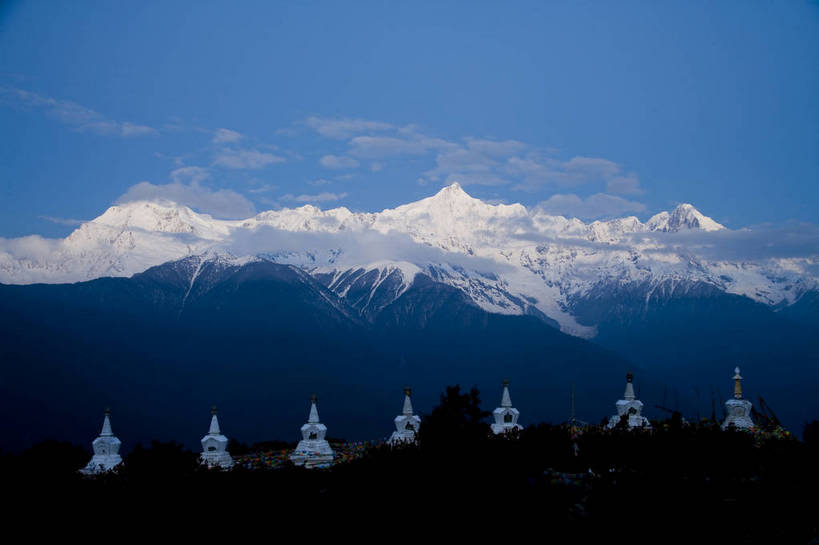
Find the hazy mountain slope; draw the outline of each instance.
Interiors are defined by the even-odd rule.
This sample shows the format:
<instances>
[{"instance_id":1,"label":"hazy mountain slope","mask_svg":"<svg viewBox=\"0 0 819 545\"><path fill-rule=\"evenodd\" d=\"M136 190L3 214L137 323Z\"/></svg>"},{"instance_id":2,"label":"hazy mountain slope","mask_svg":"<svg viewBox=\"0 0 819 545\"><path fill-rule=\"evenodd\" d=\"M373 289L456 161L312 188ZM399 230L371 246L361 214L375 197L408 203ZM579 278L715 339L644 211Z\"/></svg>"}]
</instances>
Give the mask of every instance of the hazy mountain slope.
<instances>
[{"instance_id":1,"label":"hazy mountain slope","mask_svg":"<svg viewBox=\"0 0 819 545\"><path fill-rule=\"evenodd\" d=\"M102 409L109 405L114 412L114 429L129 449L138 441L155 438L184 440L192 448L205 431L211 403L221 406L224 433L248 441L273 438L295 439L306 415L310 393L319 393L322 419L330 426L330 435L361 439L388 435L405 385L413 386L417 410L429 411L446 383L476 384L485 390L486 406L495 406L503 377L514 380L516 405L524 412L524 421L565 419L568 408L566 393L570 380L582 384L577 393L589 413L605 414L619 391L627 363L591 343L563 334L533 317L493 315L481 310L458 290L422 277L371 321L360 320L346 303L301 270L260 260L237 265L224 256L212 256L206 261L185 260L153 268L130 279L100 279L77 284L0 286L0 411L7 416L1 448L20 448L45 437L88 443L97 433Z\"/></svg>"},{"instance_id":2,"label":"hazy mountain slope","mask_svg":"<svg viewBox=\"0 0 819 545\"><path fill-rule=\"evenodd\" d=\"M792 305L779 309L779 313L783 316L794 321L807 325L819 330L819 291L809 291L802 296Z\"/></svg>"},{"instance_id":3,"label":"hazy mountain slope","mask_svg":"<svg viewBox=\"0 0 819 545\"><path fill-rule=\"evenodd\" d=\"M681 407L696 408L702 416L710 414L711 387L717 394L718 414L721 414L721 401L731 395L730 373L735 365L742 368L748 398L756 402L756 396L762 394L782 420L798 431L803 423L819 415L819 401L813 393L819 383L819 357L815 329L791 320L767 306L743 297L722 292L709 284L687 285L684 290L670 286L654 290L650 301L645 298L645 289L626 287L620 290L600 289L594 295L578 301L574 309L580 318L597 324L599 333L595 341L665 378L680 400Z\"/></svg>"}]
</instances>

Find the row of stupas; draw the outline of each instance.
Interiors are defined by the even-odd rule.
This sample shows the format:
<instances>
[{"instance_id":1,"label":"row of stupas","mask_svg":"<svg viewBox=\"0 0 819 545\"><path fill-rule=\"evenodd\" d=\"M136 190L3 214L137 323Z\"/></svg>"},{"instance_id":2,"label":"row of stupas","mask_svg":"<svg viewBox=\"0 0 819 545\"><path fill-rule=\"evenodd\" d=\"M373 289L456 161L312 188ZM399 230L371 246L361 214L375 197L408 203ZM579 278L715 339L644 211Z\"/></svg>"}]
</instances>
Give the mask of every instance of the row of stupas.
<instances>
[{"instance_id":1,"label":"row of stupas","mask_svg":"<svg viewBox=\"0 0 819 545\"><path fill-rule=\"evenodd\" d=\"M313 394L307 422L301 428L302 438L289 458L295 465L309 468L327 466L334 460L335 454L326 438L327 428L320 420L317 405L317 397ZM110 410L106 409L101 433L92 443L94 454L89 463L81 472L87 475L97 474L112 470L123 461L119 453L121 442L113 433L110 420ZM215 467L227 469L233 466L233 459L227 450L228 438L221 433L216 408L213 406L209 432L201 439L202 451L200 458L201 462L211 468ZM395 429L387 442L391 445L414 443L421 424L420 416L414 414L410 388L405 388L404 392L405 396L401 413L394 418ZM492 412L496 422L491 426L495 434L522 427L516 423L520 412L512 406L508 381L504 381L501 405Z\"/></svg>"},{"instance_id":2,"label":"row of stupas","mask_svg":"<svg viewBox=\"0 0 819 545\"><path fill-rule=\"evenodd\" d=\"M313 394L307 422L301 428L302 438L290 456L291 461L296 465L309 468L327 466L333 462L335 454L326 438L327 428L320 420L317 405L317 397ZM113 433L110 420L110 411L106 409L101 433L92 443L94 455L82 472L88 476L112 470L123 461L119 453L121 442ZM210 468L216 467L226 469L233 467L233 459L227 450L228 438L221 433L216 408L213 407L209 431L201 440L202 450L199 460ZM610 417L606 427L614 428L622 422L630 429L650 429L649 421L642 415L643 403L634 395L633 374L629 371L623 398L615 403L617 414ZM395 430L387 441L391 445L414 443L421 424L421 418L414 414L410 388L406 388L402 412L394 418ZM751 403L743 399L740 372L737 366L735 374L734 398L725 402L726 418L722 425L723 429L732 426L742 430L754 426L751 416ZM512 404L508 380L504 380L500 406L492 412L494 422L490 425L494 435L522 429L518 421L520 413Z\"/></svg>"},{"instance_id":3,"label":"row of stupas","mask_svg":"<svg viewBox=\"0 0 819 545\"><path fill-rule=\"evenodd\" d=\"M91 475L103 473L113 469L123 462L119 452L122 443L113 433L110 421L110 410L106 409L101 433L92 443L93 455L86 467L79 471L84 474ZM211 420L208 432L200 441L203 449L199 459L209 467L219 467L227 469L233 466L233 460L227 450L228 438L221 433L217 415L216 407L213 407Z\"/></svg>"}]
</instances>

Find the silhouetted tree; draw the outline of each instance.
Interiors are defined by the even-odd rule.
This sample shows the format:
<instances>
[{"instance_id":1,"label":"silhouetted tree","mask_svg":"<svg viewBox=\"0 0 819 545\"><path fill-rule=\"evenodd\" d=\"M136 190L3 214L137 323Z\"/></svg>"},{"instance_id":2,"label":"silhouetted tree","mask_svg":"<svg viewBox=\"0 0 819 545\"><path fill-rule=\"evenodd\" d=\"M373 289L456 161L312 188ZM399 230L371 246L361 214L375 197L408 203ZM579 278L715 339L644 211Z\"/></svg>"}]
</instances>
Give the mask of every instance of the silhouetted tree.
<instances>
[{"instance_id":1,"label":"silhouetted tree","mask_svg":"<svg viewBox=\"0 0 819 545\"><path fill-rule=\"evenodd\" d=\"M683 424L683 420L682 415L679 411L673 411L670 419L669 424L672 430L678 431L682 429Z\"/></svg>"},{"instance_id":2,"label":"silhouetted tree","mask_svg":"<svg viewBox=\"0 0 819 545\"><path fill-rule=\"evenodd\" d=\"M430 447L435 448L457 444L468 446L487 439L490 429L485 420L491 413L480 409L480 397L478 389L474 385L468 393L461 393L459 385L446 387L446 393L440 396L440 404L434 408L430 414L423 419L418 438L422 448Z\"/></svg>"},{"instance_id":3,"label":"silhouetted tree","mask_svg":"<svg viewBox=\"0 0 819 545\"><path fill-rule=\"evenodd\" d=\"M295 448L296 443L276 440L267 440L269 441L254 442L249 449L249 452L273 451L280 450L287 450ZM233 451L229 452L233 455Z\"/></svg>"},{"instance_id":4,"label":"silhouetted tree","mask_svg":"<svg viewBox=\"0 0 819 545\"><path fill-rule=\"evenodd\" d=\"M232 456L241 456L246 454L250 452L251 448L245 443L241 442L234 438L230 438L227 447L228 452L230 452Z\"/></svg>"},{"instance_id":5,"label":"silhouetted tree","mask_svg":"<svg viewBox=\"0 0 819 545\"><path fill-rule=\"evenodd\" d=\"M150 448L145 448L139 443L127 457L123 471L126 477L144 480L157 480L178 479L191 475L199 466L199 459L197 454L185 449L183 445L174 441L168 443L153 440Z\"/></svg>"},{"instance_id":6,"label":"silhouetted tree","mask_svg":"<svg viewBox=\"0 0 819 545\"><path fill-rule=\"evenodd\" d=\"M34 445L23 453L21 461L25 472L49 478L56 475L67 476L75 473L86 465L92 455L84 448L65 441L47 440Z\"/></svg>"},{"instance_id":7,"label":"silhouetted tree","mask_svg":"<svg viewBox=\"0 0 819 545\"><path fill-rule=\"evenodd\" d=\"M819 450L819 420L814 420L804 424L803 437L806 446L812 450Z\"/></svg>"},{"instance_id":8,"label":"silhouetted tree","mask_svg":"<svg viewBox=\"0 0 819 545\"><path fill-rule=\"evenodd\" d=\"M616 430L621 431L625 431L629 430L629 414L621 414L618 421L614 428Z\"/></svg>"}]
</instances>

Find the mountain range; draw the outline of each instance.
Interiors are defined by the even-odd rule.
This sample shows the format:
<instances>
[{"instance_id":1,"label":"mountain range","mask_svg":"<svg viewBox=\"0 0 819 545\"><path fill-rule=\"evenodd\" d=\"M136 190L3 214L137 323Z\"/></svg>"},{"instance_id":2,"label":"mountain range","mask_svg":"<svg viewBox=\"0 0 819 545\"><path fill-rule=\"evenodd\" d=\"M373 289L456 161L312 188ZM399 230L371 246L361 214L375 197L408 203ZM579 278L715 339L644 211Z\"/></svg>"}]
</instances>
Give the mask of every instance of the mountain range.
<instances>
[{"instance_id":1,"label":"mountain range","mask_svg":"<svg viewBox=\"0 0 819 545\"><path fill-rule=\"evenodd\" d=\"M595 338L599 325L588 312L588 301L598 299L600 293L626 290L650 300L705 287L718 293L741 295L777 310L794 304L807 294L818 292L817 258L732 259L713 254L713 247L732 232L686 203L656 215L643 224L635 216L589 223L515 205L489 204L471 197L456 183L429 198L376 213L354 213L343 207L324 211L312 206L263 212L244 220L219 220L177 204L139 201L114 206L61 240L32 240L28 251L0 249L0 283L17 284L74 282L109 276L127 277L162 263L209 252L294 265L312 275L367 316L408 289L419 272L458 289L487 312L515 315L535 315L576 337Z\"/></svg>"},{"instance_id":2,"label":"mountain range","mask_svg":"<svg viewBox=\"0 0 819 545\"><path fill-rule=\"evenodd\" d=\"M471 197L455 184L426 199L377 213L354 213L342 208L324 211L312 206L264 212L245 220L218 220L171 203L135 202L114 206L61 240L30 239L24 249L7 247L0 256L0 412L9 416L0 448L17 448L43 438L92 439L102 405L111 405L131 440L180 439L195 446L199 421L213 402L225 408L224 427L243 440L296 437L311 393L317 392L331 435L363 440L387 434L405 384L415 387L417 410L428 412L445 384L479 385L487 406L493 406L502 378L513 380L513 398L524 423L568 418L570 383L575 383L578 417L595 422L609 415L622 392L626 370L633 368L648 417L661 417L669 408L682 410L687 417L721 416L721 402L729 395L734 365L742 366L749 398L761 395L793 429L819 414L819 402L813 394L819 381L817 282L812 259L727 260L708 251L732 232L687 204L641 222L635 217L585 223L517 205L489 204Z\"/></svg>"}]
</instances>

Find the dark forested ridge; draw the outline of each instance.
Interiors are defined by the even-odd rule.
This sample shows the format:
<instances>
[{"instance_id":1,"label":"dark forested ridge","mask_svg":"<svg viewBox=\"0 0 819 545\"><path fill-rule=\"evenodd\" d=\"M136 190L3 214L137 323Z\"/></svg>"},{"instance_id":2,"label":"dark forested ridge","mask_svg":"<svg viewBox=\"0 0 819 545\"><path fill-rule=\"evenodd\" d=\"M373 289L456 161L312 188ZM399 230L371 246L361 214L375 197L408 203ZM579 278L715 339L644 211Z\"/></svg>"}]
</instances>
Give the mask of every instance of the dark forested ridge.
<instances>
[{"instance_id":1,"label":"dark forested ridge","mask_svg":"<svg viewBox=\"0 0 819 545\"><path fill-rule=\"evenodd\" d=\"M513 399L524 423L567 420L570 383L575 383L577 417L596 423L613 412L629 367L635 371L637 390L649 419L664 415L654 404L680 409L688 419L722 414L721 403L730 391L733 366L742 365L749 399L761 393L785 423L796 430L819 413L819 400L811 393L819 383L816 340L804 327L745 298L694 293L645 307L628 294L612 294L577 309L581 315L598 320L600 335L592 342L566 335L536 317L489 314L472 303L462 292L421 275L403 295L378 306L378 312L362 313L298 268L259 261L241 266L183 260L152 268L131 278L104 278L83 283L59 285L0 286L0 409L6 420L0 448L17 450L47 438L86 443L98 433L103 408L113 409L113 424L126 452L139 441L176 439L192 447L206 430L210 405L219 405L225 434L249 442L270 438L295 439L307 413L310 393L318 393L320 414L335 438L373 439L389 435L405 384L414 387L416 409L424 414L434 403L441 383L478 384L489 404L499 400L501 379L511 378Z\"/></svg>"},{"instance_id":2,"label":"dark forested ridge","mask_svg":"<svg viewBox=\"0 0 819 545\"><path fill-rule=\"evenodd\" d=\"M200 271L192 284L184 262L162 265L128 279L102 279L70 285L0 286L0 357L3 363L0 383L3 414L10 416L3 438L3 448L22 448L46 437L76 442L91 441L98 431L103 408L111 406L115 432L124 440L123 451L152 438L195 444L206 429L210 405L220 406L225 434L248 441L270 438L295 438L308 413L310 393L318 393L320 414L334 436L358 440L388 436L406 384L413 386L417 410L422 412L433 404L440 384L448 382L475 383L500 396L501 378L514 379L516 402L530 420L565 419L569 413L568 386L572 380L589 388L577 397L590 405L598 398L597 412L604 414L620 389L627 362L592 343L563 334L533 317L490 315L469 302L458 290L422 279L369 322L307 274L291 267L266 262Z\"/></svg>"}]
</instances>

